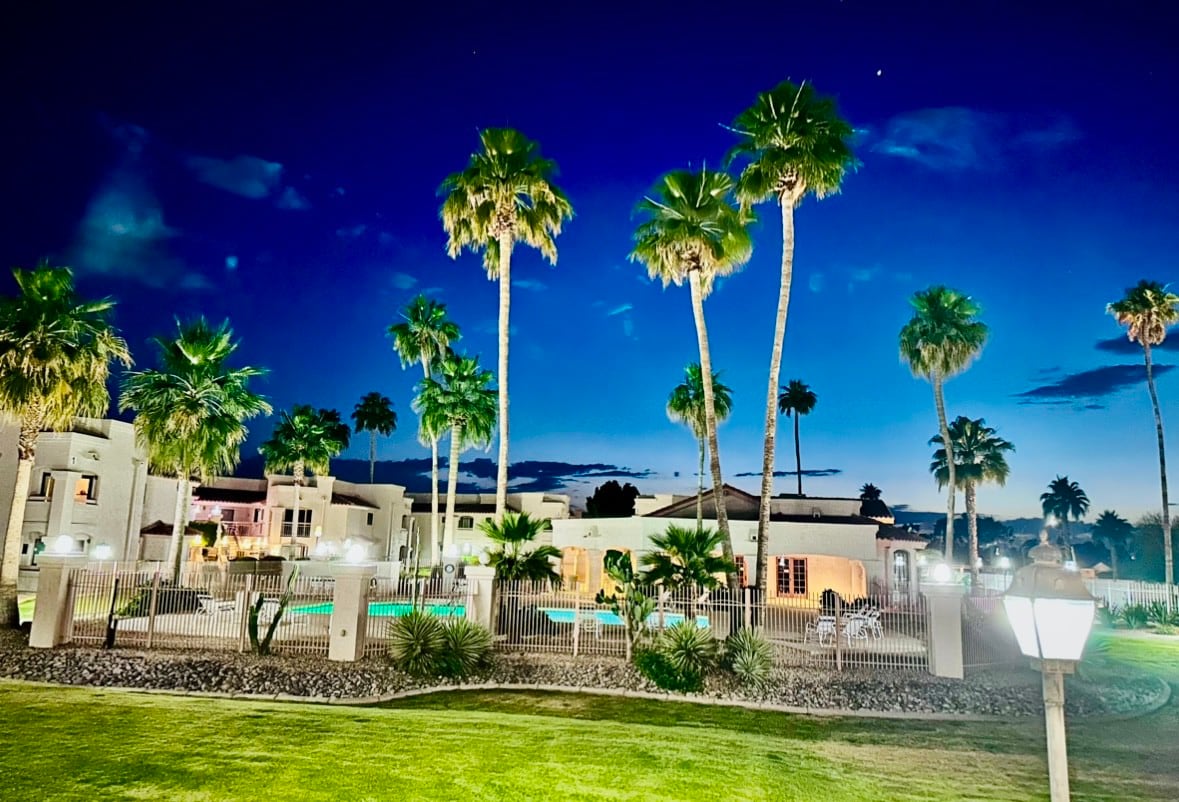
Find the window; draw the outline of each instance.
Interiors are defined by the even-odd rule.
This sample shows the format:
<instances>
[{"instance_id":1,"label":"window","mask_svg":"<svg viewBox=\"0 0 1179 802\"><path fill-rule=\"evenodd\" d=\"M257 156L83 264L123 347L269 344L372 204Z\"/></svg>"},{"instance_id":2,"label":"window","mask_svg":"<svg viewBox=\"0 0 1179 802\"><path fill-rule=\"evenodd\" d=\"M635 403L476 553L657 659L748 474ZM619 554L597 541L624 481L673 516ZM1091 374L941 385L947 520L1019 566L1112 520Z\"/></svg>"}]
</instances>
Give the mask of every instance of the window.
<instances>
[{"instance_id":1,"label":"window","mask_svg":"<svg viewBox=\"0 0 1179 802\"><path fill-rule=\"evenodd\" d=\"M75 482L74 498L77 503L95 503L97 499L97 484L98 480L97 476L89 475L83 475Z\"/></svg>"},{"instance_id":2,"label":"window","mask_svg":"<svg viewBox=\"0 0 1179 802\"><path fill-rule=\"evenodd\" d=\"M783 596L788 595L803 596L807 595L807 561L802 558L777 557L777 596Z\"/></svg>"},{"instance_id":3,"label":"window","mask_svg":"<svg viewBox=\"0 0 1179 802\"><path fill-rule=\"evenodd\" d=\"M264 512L262 508L255 508L253 512L253 521L256 523L263 521L263 512Z\"/></svg>"},{"instance_id":4,"label":"window","mask_svg":"<svg viewBox=\"0 0 1179 802\"><path fill-rule=\"evenodd\" d=\"M35 495L48 501L52 499L54 483L54 479L49 471L42 473L39 491Z\"/></svg>"},{"instance_id":5,"label":"window","mask_svg":"<svg viewBox=\"0 0 1179 802\"><path fill-rule=\"evenodd\" d=\"M224 522L233 522L235 519L235 510L231 508L224 508L221 512L221 520Z\"/></svg>"},{"instance_id":6,"label":"window","mask_svg":"<svg viewBox=\"0 0 1179 802\"><path fill-rule=\"evenodd\" d=\"M372 526L374 522L374 513L368 513L366 518L366 522L368 526Z\"/></svg>"},{"instance_id":7,"label":"window","mask_svg":"<svg viewBox=\"0 0 1179 802\"><path fill-rule=\"evenodd\" d=\"M746 558L742 555L735 555L735 561L738 571L740 587L750 587L747 578L747 567Z\"/></svg>"},{"instance_id":8,"label":"window","mask_svg":"<svg viewBox=\"0 0 1179 802\"><path fill-rule=\"evenodd\" d=\"M300 537L310 537L311 533L311 527L312 511L307 509L300 509L297 532L295 532L295 536ZM293 509L285 509L283 514L282 537L292 537Z\"/></svg>"},{"instance_id":9,"label":"window","mask_svg":"<svg viewBox=\"0 0 1179 802\"><path fill-rule=\"evenodd\" d=\"M404 514L401 518L401 529L408 529L409 525L409 516Z\"/></svg>"},{"instance_id":10,"label":"window","mask_svg":"<svg viewBox=\"0 0 1179 802\"><path fill-rule=\"evenodd\" d=\"M474 520L472 516L459 516L457 525L459 529L474 529Z\"/></svg>"}]
</instances>

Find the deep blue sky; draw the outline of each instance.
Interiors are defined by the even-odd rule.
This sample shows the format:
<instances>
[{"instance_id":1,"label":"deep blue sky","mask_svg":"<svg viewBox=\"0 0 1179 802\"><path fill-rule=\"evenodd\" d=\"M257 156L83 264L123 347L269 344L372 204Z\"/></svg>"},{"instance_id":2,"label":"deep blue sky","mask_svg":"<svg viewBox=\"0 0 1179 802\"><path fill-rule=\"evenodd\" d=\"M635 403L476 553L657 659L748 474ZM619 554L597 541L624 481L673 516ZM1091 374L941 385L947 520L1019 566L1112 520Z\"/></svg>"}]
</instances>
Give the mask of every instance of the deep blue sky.
<instances>
[{"instance_id":1,"label":"deep blue sky","mask_svg":"<svg viewBox=\"0 0 1179 802\"><path fill-rule=\"evenodd\" d=\"M229 316L242 342L241 359L271 369L261 388L280 409L301 402L349 410L364 392L380 389L395 400L403 425L379 447L383 459L421 458L409 405L418 373L400 370L383 331L413 294L422 289L446 302L465 334L461 347L495 365L496 290L476 257L446 258L435 192L444 175L464 166L481 126L519 127L556 160L577 216L560 239L556 268L521 250L513 265L512 458L624 467L644 492L692 490L697 450L690 434L665 419L665 397L697 354L687 289L662 289L628 261L634 206L661 171L688 165L719 164L733 138L723 127L761 91L790 76L835 96L857 130L861 168L834 199L805 202L797 217L796 275L782 379L805 379L819 395L818 409L803 420L804 467L838 472L805 482L812 494L850 494L869 480L893 503L937 510L942 504L926 469L935 422L930 388L899 364L895 335L909 316L908 295L932 283L947 283L975 296L993 333L978 364L947 386L949 413L983 417L1017 445L1009 486L980 493L984 513L1035 514L1042 488L1059 472L1081 482L1095 506L1133 517L1158 505L1156 451L1138 353L1097 348L1120 333L1103 306L1140 278L1176 279L1179 159L1172 144L1179 61L1170 46L1176 13L1163 2L1061 4L955 3L848 2L670 5L548 3L539 11L503 5L424 4L412 10L294 12L289 6L181 13L159 4L124 11L45 4L6 21L0 44L1 143L0 253L8 264L27 265L42 257L75 267L84 291L118 298L117 318L142 366L154 360L145 338L170 327L173 315ZM725 478L754 491L760 466L761 421L780 252L776 210L765 207L752 262L706 302L715 365L735 391L735 415L720 429ZM1178 383L1163 374L1158 385L1174 427ZM778 468L793 469L788 420L782 420ZM261 421L247 454L272 425ZM569 486L577 496L598 477ZM359 439L348 456L366 456Z\"/></svg>"}]
</instances>

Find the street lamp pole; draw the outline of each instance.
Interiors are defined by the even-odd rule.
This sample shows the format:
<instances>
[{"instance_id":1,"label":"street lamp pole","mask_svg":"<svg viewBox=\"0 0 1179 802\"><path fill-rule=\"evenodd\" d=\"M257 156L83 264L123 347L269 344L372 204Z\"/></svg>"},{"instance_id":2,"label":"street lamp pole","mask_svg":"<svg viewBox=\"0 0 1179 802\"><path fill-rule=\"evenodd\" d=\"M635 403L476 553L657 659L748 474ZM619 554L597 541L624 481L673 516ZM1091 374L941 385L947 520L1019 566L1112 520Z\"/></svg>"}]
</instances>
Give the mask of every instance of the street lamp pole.
<instances>
[{"instance_id":1,"label":"street lamp pole","mask_svg":"<svg viewBox=\"0 0 1179 802\"><path fill-rule=\"evenodd\" d=\"M1055 660L1045 660L1041 664L1043 695L1045 709L1046 735L1049 770L1050 798L1051 802L1067 802L1070 798L1067 750L1064 709L1064 673L1071 673L1071 666Z\"/></svg>"}]
</instances>

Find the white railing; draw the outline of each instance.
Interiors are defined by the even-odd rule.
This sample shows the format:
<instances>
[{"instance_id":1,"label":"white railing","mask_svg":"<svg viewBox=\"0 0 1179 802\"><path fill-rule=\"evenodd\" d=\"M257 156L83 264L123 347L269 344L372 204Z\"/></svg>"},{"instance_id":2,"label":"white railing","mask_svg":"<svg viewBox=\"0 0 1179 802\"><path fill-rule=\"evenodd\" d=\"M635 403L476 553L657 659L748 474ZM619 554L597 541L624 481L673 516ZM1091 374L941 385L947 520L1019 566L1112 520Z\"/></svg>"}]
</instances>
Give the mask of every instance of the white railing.
<instances>
[{"instance_id":1,"label":"white railing","mask_svg":"<svg viewBox=\"0 0 1179 802\"><path fill-rule=\"evenodd\" d=\"M1133 604L1147 604L1166 601L1166 587L1165 583L1130 580L1119 580L1096 578L1084 580L1089 592L1106 606L1121 607ZM1012 579L1012 573L984 573L979 576L981 587L989 592L1000 594L1005 593ZM1179 588L1173 588L1173 600L1179 606Z\"/></svg>"}]
</instances>

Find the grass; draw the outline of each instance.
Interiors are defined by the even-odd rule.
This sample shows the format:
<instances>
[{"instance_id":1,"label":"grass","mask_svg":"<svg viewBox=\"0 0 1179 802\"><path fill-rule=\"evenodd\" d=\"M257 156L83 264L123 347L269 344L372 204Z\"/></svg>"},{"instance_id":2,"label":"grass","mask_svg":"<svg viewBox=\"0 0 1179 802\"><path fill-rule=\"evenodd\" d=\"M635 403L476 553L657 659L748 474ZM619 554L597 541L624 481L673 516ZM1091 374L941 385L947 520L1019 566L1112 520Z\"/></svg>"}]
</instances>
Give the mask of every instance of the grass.
<instances>
[{"instance_id":1,"label":"grass","mask_svg":"<svg viewBox=\"0 0 1179 802\"><path fill-rule=\"evenodd\" d=\"M0 731L0 799L281 799L680 800L1043 800L1047 793L1042 724L1038 719L1009 722L936 722L804 717L756 711L567 694L449 693L411 699L388 707L350 708L209 699L0 683L0 704L6 724ZM1173 759L1179 736L1179 708L1173 703L1142 720L1070 722L1074 800L1179 799L1179 768ZM1110 666L1150 670L1179 683L1179 645L1113 637L1096 658Z\"/></svg>"}]
</instances>

